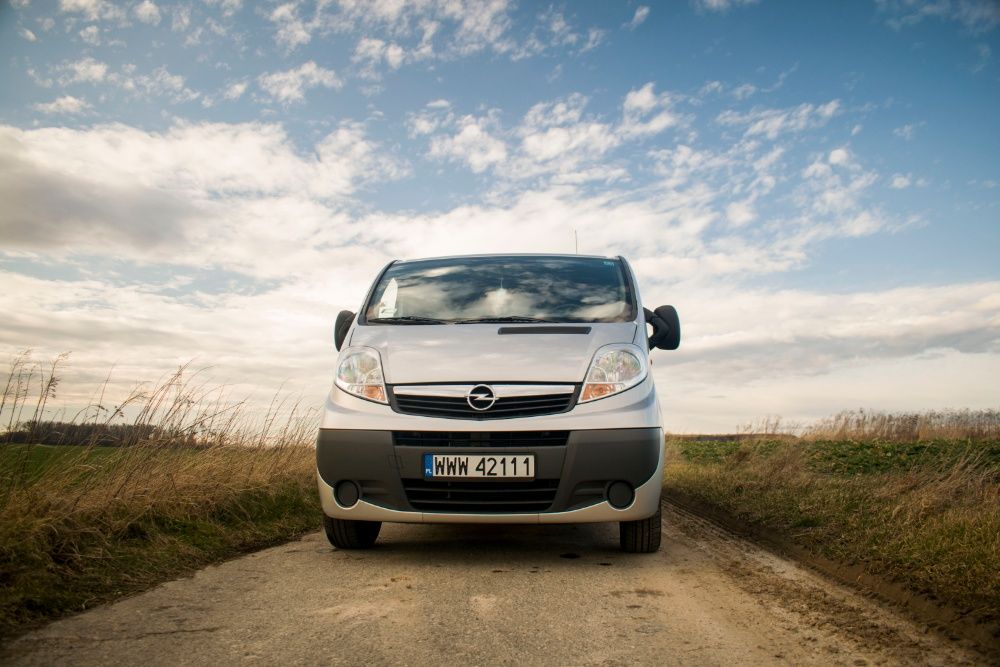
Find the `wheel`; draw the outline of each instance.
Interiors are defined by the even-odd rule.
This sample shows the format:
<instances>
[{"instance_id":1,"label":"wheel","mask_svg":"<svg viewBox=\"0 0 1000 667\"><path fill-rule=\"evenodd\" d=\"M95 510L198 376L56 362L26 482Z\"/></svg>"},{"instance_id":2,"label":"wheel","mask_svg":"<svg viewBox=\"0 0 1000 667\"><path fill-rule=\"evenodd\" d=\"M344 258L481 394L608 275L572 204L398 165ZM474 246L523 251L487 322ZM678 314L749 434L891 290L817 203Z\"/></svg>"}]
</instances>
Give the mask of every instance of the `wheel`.
<instances>
[{"instance_id":1,"label":"wheel","mask_svg":"<svg viewBox=\"0 0 1000 667\"><path fill-rule=\"evenodd\" d=\"M656 513L649 518L633 521L620 521L620 542L622 550L629 553L652 553L659 550L661 541L661 512L658 506Z\"/></svg>"},{"instance_id":2,"label":"wheel","mask_svg":"<svg viewBox=\"0 0 1000 667\"><path fill-rule=\"evenodd\" d=\"M340 549L357 549L370 548L375 542L381 529L381 522L373 521L357 521L336 519L324 516L324 527L327 538L332 545Z\"/></svg>"}]
</instances>

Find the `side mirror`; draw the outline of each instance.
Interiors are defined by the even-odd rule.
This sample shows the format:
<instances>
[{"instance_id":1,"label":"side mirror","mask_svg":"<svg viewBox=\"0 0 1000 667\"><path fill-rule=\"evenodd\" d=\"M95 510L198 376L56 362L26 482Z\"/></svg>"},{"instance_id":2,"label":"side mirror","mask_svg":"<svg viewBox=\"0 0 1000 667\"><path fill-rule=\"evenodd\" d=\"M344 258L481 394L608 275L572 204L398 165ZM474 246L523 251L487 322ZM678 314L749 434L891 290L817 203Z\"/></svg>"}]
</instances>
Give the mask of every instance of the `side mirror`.
<instances>
[{"instance_id":1,"label":"side mirror","mask_svg":"<svg viewBox=\"0 0 1000 667\"><path fill-rule=\"evenodd\" d=\"M334 336L335 347L339 351L341 348L348 332L355 318L355 313L347 310L344 310L339 312L335 321Z\"/></svg>"},{"instance_id":2,"label":"side mirror","mask_svg":"<svg viewBox=\"0 0 1000 667\"><path fill-rule=\"evenodd\" d=\"M653 311L643 308L646 322L653 327L653 332L648 341L650 349L656 348L666 350L675 350L679 347L681 336L679 319L676 309L668 304L657 308Z\"/></svg>"}]
</instances>

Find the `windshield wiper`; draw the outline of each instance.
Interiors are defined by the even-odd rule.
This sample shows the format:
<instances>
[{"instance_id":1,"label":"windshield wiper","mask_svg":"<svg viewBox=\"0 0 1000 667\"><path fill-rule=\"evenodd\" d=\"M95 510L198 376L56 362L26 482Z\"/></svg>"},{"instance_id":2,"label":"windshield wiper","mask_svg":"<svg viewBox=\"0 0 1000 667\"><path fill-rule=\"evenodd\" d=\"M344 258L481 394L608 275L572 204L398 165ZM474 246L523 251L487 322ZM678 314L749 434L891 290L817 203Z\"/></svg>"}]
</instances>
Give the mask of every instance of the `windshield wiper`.
<instances>
[{"instance_id":1,"label":"windshield wiper","mask_svg":"<svg viewBox=\"0 0 1000 667\"><path fill-rule=\"evenodd\" d=\"M531 323L552 323L554 320L539 318L528 316L501 316L497 317L486 317L457 320L455 324L484 323L516 323L520 322Z\"/></svg>"},{"instance_id":2,"label":"windshield wiper","mask_svg":"<svg viewBox=\"0 0 1000 667\"><path fill-rule=\"evenodd\" d=\"M446 321L437 318L418 316L399 316L395 317L368 318L367 323L390 324L446 324Z\"/></svg>"}]
</instances>

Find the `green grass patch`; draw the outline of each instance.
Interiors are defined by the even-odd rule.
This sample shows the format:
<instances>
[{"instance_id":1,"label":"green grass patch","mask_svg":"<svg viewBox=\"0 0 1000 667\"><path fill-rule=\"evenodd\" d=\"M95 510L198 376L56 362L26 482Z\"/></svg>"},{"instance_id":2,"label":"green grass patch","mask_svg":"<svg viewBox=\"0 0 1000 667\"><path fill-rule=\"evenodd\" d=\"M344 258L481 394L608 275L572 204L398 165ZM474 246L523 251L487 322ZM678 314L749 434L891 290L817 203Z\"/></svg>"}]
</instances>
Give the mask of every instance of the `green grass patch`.
<instances>
[{"instance_id":1,"label":"green grass patch","mask_svg":"<svg viewBox=\"0 0 1000 667\"><path fill-rule=\"evenodd\" d=\"M739 441L668 440L668 461L665 473L665 489L716 507L752 525L776 531L819 555L846 563L863 565L865 570L990 621L1000 621L1000 477L1000 442L928 440L912 442L856 441L784 441L750 439Z\"/></svg>"},{"instance_id":2,"label":"green grass patch","mask_svg":"<svg viewBox=\"0 0 1000 667\"><path fill-rule=\"evenodd\" d=\"M136 592L230 556L291 539L319 525L320 509L315 489L314 454L310 447L257 448L97 447L0 445L0 637L12 636L37 624Z\"/></svg>"}]
</instances>

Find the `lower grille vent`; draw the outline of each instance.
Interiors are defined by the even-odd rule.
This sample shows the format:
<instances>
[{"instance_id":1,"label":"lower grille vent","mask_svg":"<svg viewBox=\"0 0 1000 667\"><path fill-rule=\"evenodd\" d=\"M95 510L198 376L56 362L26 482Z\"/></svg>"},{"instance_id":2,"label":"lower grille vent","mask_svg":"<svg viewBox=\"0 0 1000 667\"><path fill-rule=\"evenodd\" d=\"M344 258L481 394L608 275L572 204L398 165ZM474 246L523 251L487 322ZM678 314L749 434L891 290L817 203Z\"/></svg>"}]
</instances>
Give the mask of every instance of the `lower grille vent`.
<instances>
[{"instance_id":1,"label":"lower grille vent","mask_svg":"<svg viewBox=\"0 0 1000 667\"><path fill-rule=\"evenodd\" d=\"M493 513L530 513L546 511L554 501L559 481L552 479L517 482L504 482L454 481L444 482L419 479L404 479L403 484L410 505L416 510L431 512Z\"/></svg>"},{"instance_id":2,"label":"lower grille vent","mask_svg":"<svg viewBox=\"0 0 1000 667\"><path fill-rule=\"evenodd\" d=\"M484 447L509 447L518 448L566 446L569 431L535 431L513 432L496 431L484 432L447 432L425 431L393 431L394 446L417 446L431 449L457 447L467 448Z\"/></svg>"}]
</instances>

